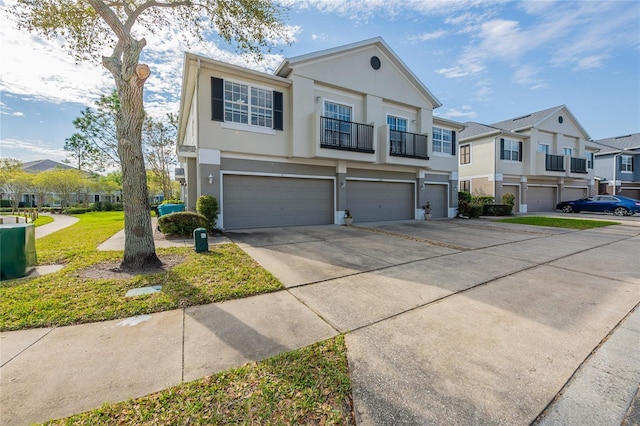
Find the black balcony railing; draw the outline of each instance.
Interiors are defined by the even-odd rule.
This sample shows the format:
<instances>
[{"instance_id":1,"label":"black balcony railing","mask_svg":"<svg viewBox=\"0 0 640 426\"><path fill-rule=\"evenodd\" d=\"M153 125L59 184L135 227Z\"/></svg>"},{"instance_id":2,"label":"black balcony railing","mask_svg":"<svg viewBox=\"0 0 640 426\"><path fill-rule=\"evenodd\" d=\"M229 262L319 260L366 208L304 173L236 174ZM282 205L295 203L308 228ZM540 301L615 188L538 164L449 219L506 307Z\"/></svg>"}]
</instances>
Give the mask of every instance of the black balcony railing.
<instances>
[{"instance_id":1,"label":"black balcony railing","mask_svg":"<svg viewBox=\"0 0 640 426\"><path fill-rule=\"evenodd\" d=\"M586 174L587 172L587 163L586 159L580 158L571 157L570 164L570 169L571 173L581 173Z\"/></svg>"},{"instance_id":2,"label":"black balcony railing","mask_svg":"<svg viewBox=\"0 0 640 426\"><path fill-rule=\"evenodd\" d=\"M564 166L564 156L546 154L545 161L545 169L548 171L558 171L563 172L565 171Z\"/></svg>"},{"instance_id":3,"label":"black balcony railing","mask_svg":"<svg viewBox=\"0 0 640 426\"><path fill-rule=\"evenodd\" d=\"M428 154L428 140L427 136L408 132L393 130L389 130L389 147L391 156L409 157L412 158L429 159Z\"/></svg>"},{"instance_id":4,"label":"black balcony railing","mask_svg":"<svg viewBox=\"0 0 640 426\"><path fill-rule=\"evenodd\" d=\"M337 149L369 153L374 153L373 144L373 131L374 127L370 125L346 121L325 117L321 117L320 129L321 133L320 138L320 146L323 148Z\"/></svg>"}]
</instances>

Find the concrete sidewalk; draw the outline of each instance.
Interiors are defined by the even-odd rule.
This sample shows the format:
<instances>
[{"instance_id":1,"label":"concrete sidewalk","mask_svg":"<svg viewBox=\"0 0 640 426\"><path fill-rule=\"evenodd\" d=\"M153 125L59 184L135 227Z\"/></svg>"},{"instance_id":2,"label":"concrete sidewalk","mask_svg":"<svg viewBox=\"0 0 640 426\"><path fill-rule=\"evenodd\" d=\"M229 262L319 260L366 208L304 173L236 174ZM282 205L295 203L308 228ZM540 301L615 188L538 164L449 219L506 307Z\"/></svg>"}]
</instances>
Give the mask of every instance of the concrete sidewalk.
<instances>
[{"instance_id":1,"label":"concrete sidewalk","mask_svg":"<svg viewBox=\"0 0 640 426\"><path fill-rule=\"evenodd\" d=\"M156 248L183 247L194 247L194 242L192 238L167 238L157 229L157 218L153 217L151 219L151 224L154 236L154 243ZM125 231L123 229L96 248L100 251L119 251L124 250L125 240ZM229 243L231 241L224 236L216 235L217 236L208 235L208 244L213 245L225 243Z\"/></svg>"},{"instance_id":2,"label":"concrete sidewalk","mask_svg":"<svg viewBox=\"0 0 640 426\"><path fill-rule=\"evenodd\" d=\"M285 291L220 303L94 324L0 333L0 424L17 425L65 416L111 402L141 396L200 377L306 345L345 331L356 415L359 424L527 424L531 423L620 425L632 403L640 378L640 333L640 269L636 258L640 248L640 227L623 225L588 231L571 231L496 224L482 221L437 221L370 225L382 232L333 226L264 230L231 234L233 239L289 287Z\"/></svg>"}]
</instances>

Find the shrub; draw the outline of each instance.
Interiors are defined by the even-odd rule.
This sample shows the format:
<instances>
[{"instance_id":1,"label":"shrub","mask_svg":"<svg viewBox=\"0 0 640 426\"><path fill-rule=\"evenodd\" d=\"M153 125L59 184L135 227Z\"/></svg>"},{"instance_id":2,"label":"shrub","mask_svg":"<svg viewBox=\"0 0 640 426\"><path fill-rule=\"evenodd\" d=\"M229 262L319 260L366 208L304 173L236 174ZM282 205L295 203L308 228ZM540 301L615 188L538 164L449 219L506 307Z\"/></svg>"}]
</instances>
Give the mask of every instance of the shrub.
<instances>
[{"instance_id":1,"label":"shrub","mask_svg":"<svg viewBox=\"0 0 640 426\"><path fill-rule=\"evenodd\" d=\"M83 214L85 213L90 210L88 208L76 207L69 207L62 211L66 214Z\"/></svg>"},{"instance_id":2,"label":"shrub","mask_svg":"<svg viewBox=\"0 0 640 426\"><path fill-rule=\"evenodd\" d=\"M96 201L96 202L90 204L89 207L90 211L103 211L104 209L104 202L100 201Z\"/></svg>"},{"instance_id":3,"label":"shrub","mask_svg":"<svg viewBox=\"0 0 640 426\"><path fill-rule=\"evenodd\" d=\"M113 211L123 211L124 209L123 203L122 202L118 202L116 203L112 203L112 207Z\"/></svg>"},{"instance_id":4,"label":"shrub","mask_svg":"<svg viewBox=\"0 0 640 426\"><path fill-rule=\"evenodd\" d=\"M191 212L176 212L161 216L158 219L158 225L162 233L169 236L177 236L190 237L195 229L200 227L205 228L209 228L209 222L207 218L199 213Z\"/></svg>"},{"instance_id":5,"label":"shrub","mask_svg":"<svg viewBox=\"0 0 640 426\"><path fill-rule=\"evenodd\" d=\"M7 199L4 199L0 200L0 208L10 208L12 207L12 203L11 200Z\"/></svg>"},{"instance_id":6,"label":"shrub","mask_svg":"<svg viewBox=\"0 0 640 426\"><path fill-rule=\"evenodd\" d=\"M458 210L457 212L458 216L463 216L470 217L471 209L470 205L472 197L470 193L463 191L458 191Z\"/></svg>"},{"instance_id":7,"label":"shrub","mask_svg":"<svg viewBox=\"0 0 640 426\"><path fill-rule=\"evenodd\" d=\"M508 204L512 206L514 205L515 201L515 195L511 193L504 193L501 198L502 203L504 204Z\"/></svg>"},{"instance_id":8,"label":"shrub","mask_svg":"<svg viewBox=\"0 0 640 426\"><path fill-rule=\"evenodd\" d=\"M162 204L184 204L184 201L176 199L169 199L162 201L161 205Z\"/></svg>"},{"instance_id":9,"label":"shrub","mask_svg":"<svg viewBox=\"0 0 640 426\"><path fill-rule=\"evenodd\" d=\"M473 196L471 201L475 204L481 204L481 205L494 203L495 198L493 196L481 195L476 195L478 196Z\"/></svg>"},{"instance_id":10,"label":"shrub","mask_svg":"<svg viewBox=\"0 0 640 426\"><path fill-rule=\"evenodd\" d=\"M218 203L216 198L212 196L205 195L201 195L198 199L196 205L196 211L207 218L209 222L208 230L212 230L215 229L219 210L218 209Z\"/></svg>"},{"instance_id":11,"label":"shrub","mask_svg":"<svg viewBox=\"0 0 640 426\"><path fill-rule=\"evenodd\" d=\"M483 204L483 215L500 216L508 216L512 214L513 205L504 203L503 204L494 203L490 204Z\"/></svg>"},{"instance_id":12,"label":"shrub","mask_svg":"<svg viewBox=\"0 0 640 426\"><path fill-rule=\"evenodd\" d=\"M474 218L478 218L482 215L483 211L483 204L474 203L470 203L469 206L469 212L468 216Z\"/></svg>"}]
</instances>

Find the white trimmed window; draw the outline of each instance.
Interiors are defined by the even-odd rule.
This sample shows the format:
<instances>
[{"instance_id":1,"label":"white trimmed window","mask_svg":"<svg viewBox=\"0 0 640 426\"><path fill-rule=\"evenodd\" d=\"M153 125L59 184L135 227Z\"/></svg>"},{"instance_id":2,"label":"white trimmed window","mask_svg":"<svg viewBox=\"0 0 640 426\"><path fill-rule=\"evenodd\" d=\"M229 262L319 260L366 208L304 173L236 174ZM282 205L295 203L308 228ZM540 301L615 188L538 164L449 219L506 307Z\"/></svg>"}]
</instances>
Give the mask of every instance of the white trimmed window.
<instances>
[{"instance_id":1,"label":"white trimmed window","mask_svg":"<svg viewBox=\"0 0 640 426\"><path fill-rule=\"evenodd\" d=\"M255 126L273 128L273 91L254 87L229 81L224 81L224 121Z\"/></svg>"},{"instance_id":2,"label":"white trimmed window","mask_svg":"<svg viewBox=\"0 0 640 426\"><path fill-rule=\"evenodd\" d=\"M623 172L633 172L633 156L623 155L619 158L621 158L621 162L620 171Z\"/></svg>"},{"instance_id":3,"label":"white trimmed window","mask_svg":"<svg viewBox=\"0 0 640 426\"><path fill-rule=\"evenodd\" d=\"M564 151L564 156L572 156L572 150L573 152L572 148L569 148L565 147L563 153Z\"/></svg>"},{"instance_id":4,"label":"white trimmed window","mask_svg":"<svg viewBox=\"0 0 640 426\"><path fill-rule=\"evenodd\" d=\"M452 152L453 134L453 130L445 129L437 127L433 127L433 132L432 151L440 153L451 154Z\"/></svg>"},{"instance_id":5,"label":"white trimmed window","mask_svg":"<svg viewBox=\"0 0 640 426\"><path fill-rule=\"evenodd\" d=\"M544 153L545 154L549 154L549 145L547 144L540 144L542 143L538 144L538 152Z\"/></svg>"},{"instance_id":6,"label":"white trimmed window","mask_svg":"<svg viewBox=\"0 0 640 426\"><path fill-rule=\"evenodd\" d=\"M516 140L506 139L501 138L500 142L501 144L500 159L504 160L513 161L522 161L522 142Z\"/></svg>"}]
</instances>

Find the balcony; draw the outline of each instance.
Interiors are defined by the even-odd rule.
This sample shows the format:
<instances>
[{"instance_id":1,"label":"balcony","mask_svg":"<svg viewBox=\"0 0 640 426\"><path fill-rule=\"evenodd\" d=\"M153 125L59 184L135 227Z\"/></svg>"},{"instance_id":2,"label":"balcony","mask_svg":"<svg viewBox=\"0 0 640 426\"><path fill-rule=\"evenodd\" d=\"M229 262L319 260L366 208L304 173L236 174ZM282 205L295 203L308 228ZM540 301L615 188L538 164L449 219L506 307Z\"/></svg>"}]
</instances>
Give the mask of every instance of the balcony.
<instances>
[{"instance_id":1,"label":"balcony","mask_svg":"<svg viewBox=\"0 0 640 426\"><path fill-rule=\"evenodd\" d=\"M325 148L350 151L368 153L374 153L373 144L373 134L374 126L324 117L320 117L320 147Z\"/></svg>"},{"instance_id":2,"label":"balcony","mask_svg":"<svg viewBox=\"0 0 640 426\"><path fill-rule=\"evenodd\" d=\"M393 130L389 130L389 154L393 156L424 159L428 161L428 139L427 135L416 134L408 132Z\"/></svg>"},{"instance_id":3,"label":"balcony","mask_svg":"<svg viewBox=\"0 0 640 426\"><path fill-rule=\"evenodd\" d=\"M587 174L587 163L586 159L580 158L571 157L570 162L570 172L572 173L576 173Z\"/></svg>"},{"instance_id":4,"label":"balcony","mask_svg":"<svg viewBox=\"0 0 640 426\"><path fill-rule=\"evenodd\" d=\"M565 171L564 166L564 156L547 154L545 156L545 171L552 171L563 172Z\"/></svg>"}]
</instances>

